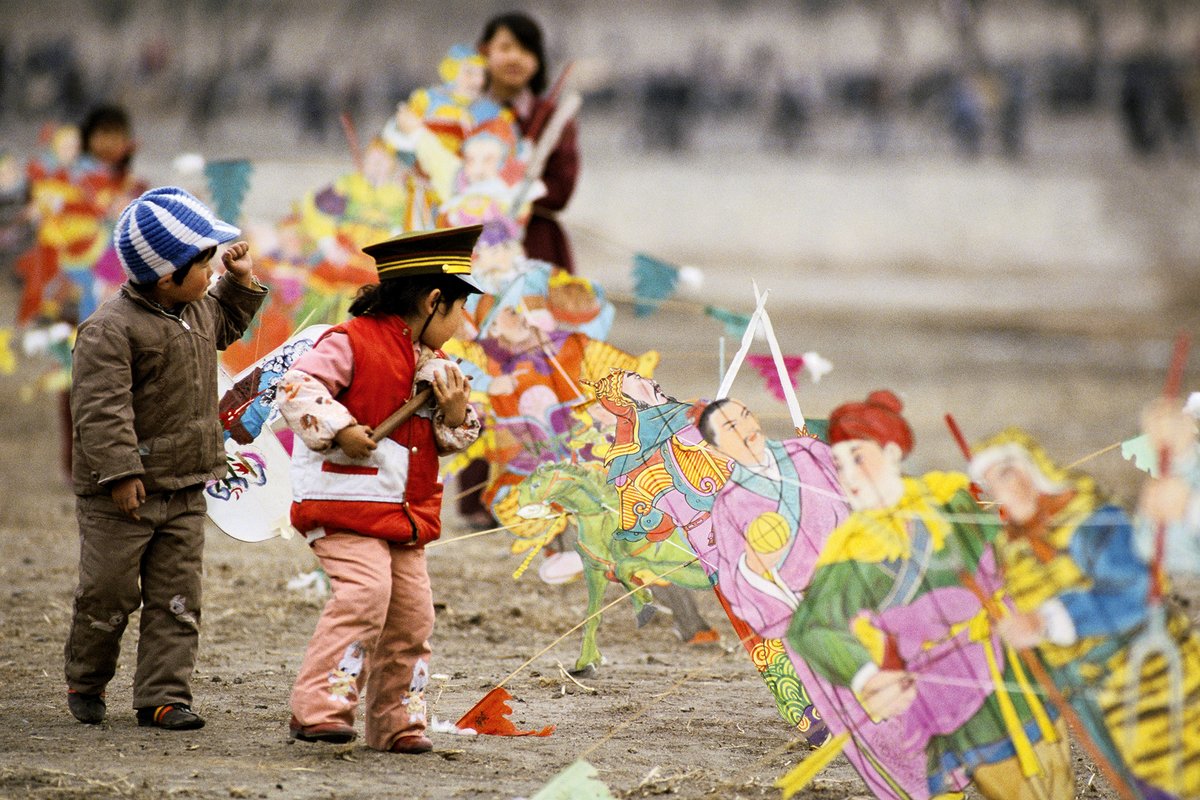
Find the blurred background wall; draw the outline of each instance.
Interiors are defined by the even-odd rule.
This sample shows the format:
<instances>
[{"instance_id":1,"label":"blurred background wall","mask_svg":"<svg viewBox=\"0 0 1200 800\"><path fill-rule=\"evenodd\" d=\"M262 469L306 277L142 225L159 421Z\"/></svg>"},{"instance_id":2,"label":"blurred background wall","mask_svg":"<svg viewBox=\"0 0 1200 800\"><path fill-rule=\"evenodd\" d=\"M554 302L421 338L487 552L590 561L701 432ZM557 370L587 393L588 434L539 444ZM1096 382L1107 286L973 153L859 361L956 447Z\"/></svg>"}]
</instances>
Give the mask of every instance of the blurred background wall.
<instances>
[{"instance_id":1,"label":"blurred background wall","mask_svg":"<svg viewBox=\"0 0 1200 800\"><path fill-rule=\"evenodd\" d=\"M1197 166L1197 116L1200 112L1200 2L1181 0L665 0L658 2L330 2L326 0L11 0L0 5L0 135L9 151L30 151L44 122L77 120L96 101L116 101L130 109L141 146L135 167L153 179L168 180L171 157L187 149L214 158L251 157L259 166L247 213L282 217L290 198L347 168L349 151L338 116L349 112L361 137L372 135L411 89L436 82L436 63L451 43L473 42L486 18L515 4L538 17L546 30L553 75L574 60L573 86L582 91L583 178L565 219L582 251L584 270L603 275L624 250L639 248L708 267L716 288L735 290L745 269L769 263L784 280L801 277L818 303L1000 311L1075 309L1137 313L1194 307L1200 262L1200 181Z\"/></svg>"}]
</instances>

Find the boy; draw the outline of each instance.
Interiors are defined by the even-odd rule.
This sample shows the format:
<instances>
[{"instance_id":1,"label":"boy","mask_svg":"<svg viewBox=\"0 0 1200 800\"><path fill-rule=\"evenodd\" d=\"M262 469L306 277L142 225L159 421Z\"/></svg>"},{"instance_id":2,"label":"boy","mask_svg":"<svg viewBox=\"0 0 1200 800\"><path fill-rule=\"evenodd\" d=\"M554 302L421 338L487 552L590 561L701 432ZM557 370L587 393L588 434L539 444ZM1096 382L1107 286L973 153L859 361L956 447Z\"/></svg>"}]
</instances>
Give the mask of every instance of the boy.
<instances>
[{"instance_id":1,"label":"boy","mask_svg":"<svg viewBox=\"0 0 1200 800\"><path fill-rule=\"evenodd\" d=\"M217 218L197 198L177 187L147 191L124 210L114 231L114 243L128 282L80 326L74 352L71 410L75 421L73 472L80 537L80 576L65 657L69 709L80 722L94 725L105 720L104 688L115 672L122 635L130 613L142 607L133 699L139 725L181 730L201 728L205 721L191 709L190 681L198 646L205 483L224 474L226 464L217 406L216 353L240 337L267 295L254 276L246 242L233 243L221 256L227 272L209 289L212 259L218 246L233 240L241 231Z\"/></svg>"}]
</instances>

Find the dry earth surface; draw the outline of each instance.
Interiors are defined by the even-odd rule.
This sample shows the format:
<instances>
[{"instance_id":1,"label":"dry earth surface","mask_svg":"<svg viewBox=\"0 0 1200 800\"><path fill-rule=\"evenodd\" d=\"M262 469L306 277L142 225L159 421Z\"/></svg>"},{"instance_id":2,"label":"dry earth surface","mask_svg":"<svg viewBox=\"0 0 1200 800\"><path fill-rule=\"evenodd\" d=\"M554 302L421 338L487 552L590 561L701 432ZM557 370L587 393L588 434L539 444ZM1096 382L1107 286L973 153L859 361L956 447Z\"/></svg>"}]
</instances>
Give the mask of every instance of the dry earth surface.
<instances>
[{"instance_id":1,"label":"dry earth surface","mask_svg":"<svg viewBox=\"0 0 1200 800\"><path fill-rule=\"evenodd\" d=\"M73 496L64 488L57 462L57 421L53 397L22 404L18 390L44 362L25 363L23 373L0 379L0 482L0 798L510 798L529 795L576 758L587 758L618 797L777 798L772 782L807 752L777 716L770 698L711 595L700 596L701 609L723 634L724 646L686 647L662 617L639 631L624 604L607 613L599 641L608 661L599 676L576 686L559 671L577 656L578 633L536 660L511 681L515 722L523 728L558 727L550 738L461 737L434 733L435 754L419 757L385 755L356 744L337 747L296 744L286 740L287 695L322 601L286 587L288 579L315 566L302 542L277 540L250 546L211 532L206 551L204 633L194 684L196 705L209 721L199 732L169 733L136 727L130 705L131 654L136 644L136 624L129 627L121 668L109 689L110 721L94 727L77 724L66 709L61 661L78 561ZM837 366L820 384L801 388L803 406L818 417L838 403L885 385L903 394L918 437L911 471L957 467L959 458L940 420L950 410L973 439L1012 423L1031 429L1063 462L1085 456L1134 433L1138 410L1160 387L1173 328L1194 323L1183 304L1160 319L1054 319L992 322L781 310L774 323L788 350L817 349ZM583 585L546 586L532 572L516 583L506 533L440 545L429 553L438 614L433 671L449 677L430 687L434 716L454 721L501 679L583 618ZM713 393L716 381L715 348L696 344L694 313L670 307L650 320L635 320L622 308L615 340L632 351L652 342L664 352L661 385L681 398ZM1087 463L1118 499L1135 495L1139 475L1111 451ZM866 790L845 762L838 760L801 797L854 798ZM734 392L759 409L774 435L785 436L783 409L747 376ZM1079 797L1109 797L1090 764L1078 760ZM447 510L447 538L467 532L452 511Z\"/></svg>"}]
</instances>

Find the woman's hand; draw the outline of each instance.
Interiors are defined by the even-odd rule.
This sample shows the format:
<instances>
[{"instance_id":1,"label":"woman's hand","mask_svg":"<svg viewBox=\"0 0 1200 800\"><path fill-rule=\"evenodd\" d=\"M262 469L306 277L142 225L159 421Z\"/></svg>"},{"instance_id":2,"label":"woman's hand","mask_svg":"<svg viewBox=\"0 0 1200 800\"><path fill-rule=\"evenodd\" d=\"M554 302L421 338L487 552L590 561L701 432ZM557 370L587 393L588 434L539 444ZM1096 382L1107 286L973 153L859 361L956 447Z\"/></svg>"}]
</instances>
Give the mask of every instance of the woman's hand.
<instances>
[{"instance_id":1,"label":"woman's hand","mask_svg":"<svg viewBox=\"0 0 1200 800\"><path fill-rule=\"evenodd\" d=\"M433 389L438 407L443 411L443 423L450 428L457 428L465 422L470 386L469 382L456 366L449 364L442 370L434 373Z\"/></svg>"},{"instance_id":2,"label":"woman's hand","mask_svg":"<svg viewBox=\"0 0 1200 800\"><path fill-rule=\"evenodd\" d=\"M377 448L377 443L371 439L372 430L367 426L359 424L354 424L340 430L334 437L334 442L349 457L356 460L364 459L369 456L371 452Z\"/></svg>"}]
</instances>

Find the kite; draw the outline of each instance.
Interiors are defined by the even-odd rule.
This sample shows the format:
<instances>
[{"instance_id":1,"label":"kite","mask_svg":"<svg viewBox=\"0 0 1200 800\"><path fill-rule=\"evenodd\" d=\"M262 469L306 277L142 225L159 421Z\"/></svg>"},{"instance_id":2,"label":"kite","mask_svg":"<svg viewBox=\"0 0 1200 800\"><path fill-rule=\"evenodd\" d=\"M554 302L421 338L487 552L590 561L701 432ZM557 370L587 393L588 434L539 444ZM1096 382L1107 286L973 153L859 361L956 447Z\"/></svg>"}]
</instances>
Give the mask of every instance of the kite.
<instances>
[{"instance_id":1,"label":"kite","mask_svg":"<svg viewBox=\"0 0 1200 800\"><path fill-rule=\"evenodd\" d=\"M219 410L225 434L227 473L221 479L209 482L204 489L208 516L219 529L235 539L250 542L262 541L290 531L289 515L292 497L289 454L271 427L278 416L274 403L278 383L297 358L309 349L329 326L310 326L293 336L257 363L231 378L222 370L218 377L220 397Z\"/></svg>"},{"instance_id":2,"label":"kite","mask_svg":"<svg viewBox=\"0 0 1200 800\"><path fill-rule=\"evenodd\" d=\"M577 527L573 546L582 559L588 598L587 613L589 620L583 631L583 646L573 672L591 672L601 664L601 654L596 642L596 633L600 623L599 613L607 583L613 581L629 590L645 586L649 591L635 592L632 597L639 622L645 622L641 609L654 609L648 604L651 596L675 597L669 592L659 592L659 586L665 580L688 589L707 589L709 584L705 571L695 564L693 555L678 531L658 542L633 542L615 537L617 492L606 483L603 467L597 460L578 464L541 464L517 486L518 516L526 520L552 516L554 508L560 508L575 519ZM677 629L683 641L713 641L716 634L700 616L689 594L678 592L678 602L669 602Z\"/></svg>"},{"instance_id":3,"label":"kite","mask_svg":"<svg viewBox=\"0 0 1200 800\"><path fill-rule=\"evenodd\" d=\"M1155 610L1147 601L1152 579L1150 567L1136 552L1134 524L1124 510L1103 500L1091 477L1059 469L1033 439L1019 430L1006 430L973 447L971 477L1005 509L1004 532L996 543L1002 562L1006 590L1016 609L999 623L1007 641L1037 649L1085 728L1076 735L1090 737L1121 781L1152 797L1164 791L1183 798L1200 795L1200 703L1185 700L1200 697L1200 642L1185 613L1172 606L1162 609L1169 653L1155 653L1141 661L1135 675L1134 662L1138 640L1152 628Z\"/></svg>"},{"instance_id":4,"label":"kite","mask_svg":"<svg viewBox=\"0 0 1200 800\"><path fill-rule=\"evenodd\" d=\"M874 392L865 402L844 404L830 413L829 434L839 481L854 513L833 532L819 554L811 580L789 626L785 640L815 673L835 686L838 693L819 704L830 727L842 727L859 751L846 753L879 797L926 797L962 790L972 781L987 798L1012 798L1016 787L1036 783L1037 791L1048 798L1072 798L1074 787L1065 725L1055 710L1044 703L1011 646L1002 641L987 601L1004 587L993 543L1001 531L998 518L983 511L968 491L970 480L961 473L929 473L917 478L904 476L900 464L913 447L913 435L892 392Z\"/></svg>"}]
</instances>

